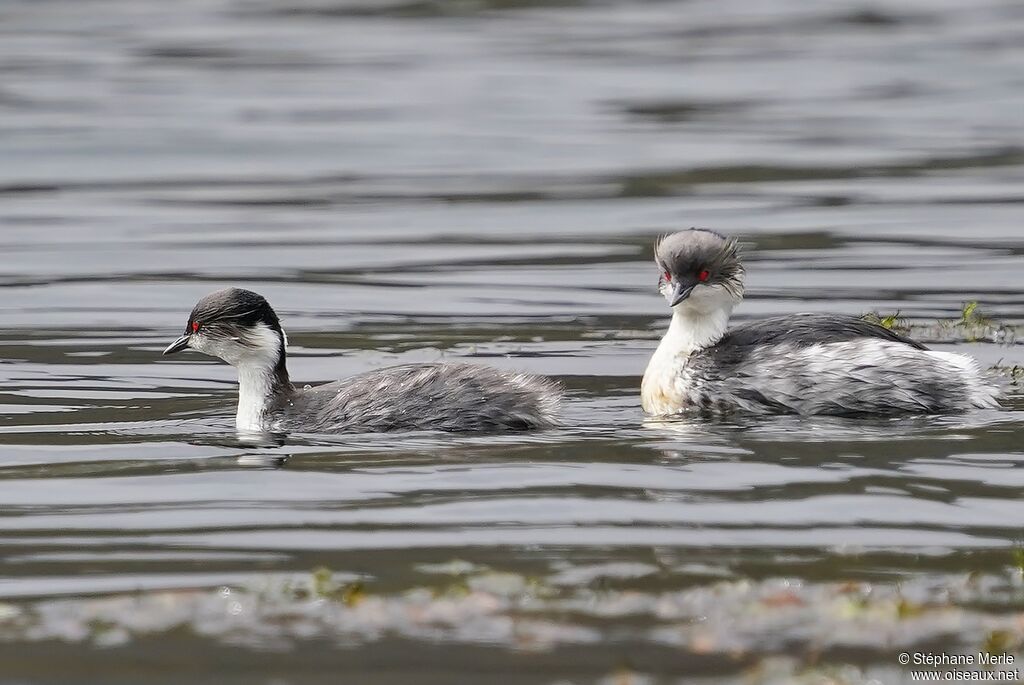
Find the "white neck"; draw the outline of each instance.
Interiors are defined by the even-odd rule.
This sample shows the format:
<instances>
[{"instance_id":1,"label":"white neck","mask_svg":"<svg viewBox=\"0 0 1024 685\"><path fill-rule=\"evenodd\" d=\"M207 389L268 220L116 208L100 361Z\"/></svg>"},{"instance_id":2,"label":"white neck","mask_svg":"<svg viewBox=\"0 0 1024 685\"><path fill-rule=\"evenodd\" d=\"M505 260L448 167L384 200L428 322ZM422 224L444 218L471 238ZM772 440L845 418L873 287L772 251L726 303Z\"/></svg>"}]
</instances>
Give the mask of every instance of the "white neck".
<instances>
[{"instance_id":1,"label":"white neck","mask_svg":"<svg viewBox=\"0 0 1024 685\"><path fill-rule=\"evenodd\" d=\"M663 348L675 355L681 354L687 356L698 350L703 349L716 343L726 332L731 312L729 309L718 309L708 312L698 312L686 307L684 303L673 308L673 314L669 328L659 347L659 352Z\"/></svg>"},{"instance_id":2,"label":"white neck","mask_svg":"<svg viewBox=\"0 0 1024 685\"><path fill-rule=\"evenodd\" d=\"M264 365L244 364L237 367L239 382L239 398L236 416L236 428L241 431L260 431L264 429L264 420L270 402L273 383L270 371Z\"/></svg>"},{"instance_id":3,"label":"white neck","mask_svg":"<svg viewBox=\"0 0 1024 685\"><path fill-rule=\"evenodd\" d=\"M241 431L259 431L268 430L266 415L274 396L291 393L291 386L282 358L284 337L262 322L234 337L205 335L201 327L190 339L189 346L197 351L217 357L237 368L239 383L239 397L236 418L236 427Z\"/></svg>"},{"instance_id":4,"label":"white neck","mask_svg":"<svg viewBox=\"0 0 1024 685\"><path fill-rule=\"evenodd\" d=\"M690 355L717 343L726 332L731 311L736 301L719 296L711 307L706 296L693 302L685 301L673 308L673 316L668 330L648 363L641 386L641 403L646 413L654 415L665 415L677 412L684 408L686 400L677 381Z\"/></svg>"}]
</instances>

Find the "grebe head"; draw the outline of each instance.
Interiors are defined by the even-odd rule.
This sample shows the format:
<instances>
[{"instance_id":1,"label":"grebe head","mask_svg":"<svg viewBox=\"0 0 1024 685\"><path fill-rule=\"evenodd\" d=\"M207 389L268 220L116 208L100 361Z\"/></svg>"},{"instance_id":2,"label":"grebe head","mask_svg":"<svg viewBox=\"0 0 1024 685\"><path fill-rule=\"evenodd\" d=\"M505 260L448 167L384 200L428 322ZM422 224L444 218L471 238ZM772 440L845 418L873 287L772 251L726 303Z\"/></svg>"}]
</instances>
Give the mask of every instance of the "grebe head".
<instances>
[{"instance_id":1,"label":"grebe head","mask_svg":"<svg viewBox=\"0 0 1024 685\"><path fill-rule=\"evenodd\" d=\"M293 392L286 366L286 337L275 312L263 297L248 290L229 288L208 294L196 304L188 319L184 333L163 351L166 356L188 348L222 359L237 369L239 381L239 398L235 427L244 432L265 430L268 426L267 417L270 408L274 403L286 398Z\"/></svg>"},{"instance_id":2,"label":"grebe head","mask_svg":"<svg viewBox=\"0 0 1024 685\"><path fill-rule=\"evenodd\" d=\"M163 351L164 356L189 348L219 358L235 367L262 370L268 373L284 371L286 338L276 314L267 301L259 294L243 289L229 288L206 295L194 307L188 319L184 333Z\"/></svg>"},{"instance_id":3,"label":"grebe head","mask_svg":"<svg viewBox=\"0 0 1024 685\"><path fill-rule=\"evenodd\" d=\"M655 258L660 271L659 290L676 312L692 315L707 315L722 311L728 314L742 298L744 287L744 269L739 259L737 240L706 229L691 229L663 237L655 244Z\"/></svg>"}]
</instances>

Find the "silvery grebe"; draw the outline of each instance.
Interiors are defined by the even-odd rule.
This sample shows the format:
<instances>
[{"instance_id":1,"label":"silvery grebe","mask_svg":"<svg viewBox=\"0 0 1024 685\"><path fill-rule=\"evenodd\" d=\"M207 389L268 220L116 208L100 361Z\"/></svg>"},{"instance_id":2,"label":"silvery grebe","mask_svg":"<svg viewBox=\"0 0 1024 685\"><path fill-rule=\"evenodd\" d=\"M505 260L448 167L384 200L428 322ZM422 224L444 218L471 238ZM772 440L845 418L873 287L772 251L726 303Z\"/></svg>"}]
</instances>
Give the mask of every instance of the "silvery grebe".
<instances>
[{"instance_id":1,"label":"silvery grebe","mask_svg":"<svg viewBox=\"0 0 1024 685\"><path fill-rule=\"evenodd\" d=\"M854 317L822 314L802 314L764 319L728 329L729 316L744 294L744 268L739 258L737 241L710 230L692 229L665 237L655 244L656 263L660 271L659 289L674 310L670 326L646 368L641 387L642 408L650 415L668 415L690 410L708 414L733 412L847 415L893 415L913 413L939 413L998 407L997 390L984 379L975 360L963 355L929 350L924 345L885 328Z\"/></svg>"},{"instance_id":2,"label":"silvery grebe","mask_svg":"<svg viewBox=\"0 0 1024 685\"><path fill-rule=\"evenodd\" d=\"M410 364L381 369L323 385L300 388L291 383L286 365L286 338L276 314L264 297L247 290L231 288L208 294L196 304L189 317L184 333L164 350L165 356L189 348L224 360L238 370L240 392L235 424L240 431L372 432L408 430L477 431L527 430L553 426L562 395L558 384L540 376L509 372L484 366L461 363Z\"/></svg>"}]
</instances>

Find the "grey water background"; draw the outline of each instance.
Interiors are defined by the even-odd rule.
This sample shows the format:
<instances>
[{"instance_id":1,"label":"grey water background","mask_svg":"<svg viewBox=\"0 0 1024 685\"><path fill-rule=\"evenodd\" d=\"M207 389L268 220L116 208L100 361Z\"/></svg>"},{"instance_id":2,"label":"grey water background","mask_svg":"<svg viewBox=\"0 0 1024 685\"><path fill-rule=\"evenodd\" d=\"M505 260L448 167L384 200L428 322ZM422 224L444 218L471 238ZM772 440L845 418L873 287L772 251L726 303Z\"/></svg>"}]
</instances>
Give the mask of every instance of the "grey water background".
<instances>
[{"instance_id":1,"label":"grey water background","mask_svg":"<svg viewBox=\"0 0 1024 685\"><path fill-rule=\"evenodd\" d=\"M954 318L968 299L1007 325L1024 323L1024 6L1014 0L912 1L583 0L236 1L10 0L0 5L0 636L0 682L384 682L623 682L694 677L733 682L762 657L801 653L809 633L830 631L824 619L764 624L761 614L721 615L710 609L687 622L717 624L728 649L673 642L662 609L622 609L615 601L714 589L722 579L817 587L850 579L895 584L959 574L1003 572L1024 533L1024 398L1011 386L1003 411L903 421L771 420L645 424L638 405L639 377L669 314L656 289L650 246L657 234L702 225L744 237L749 291L736 319L809 311L899 313L914 323ZM399 362L462 359L557 376L569 391L565 428L532 435L488 437L433 435L290 436L285 445L246 446L233 433L232 369L198 356L159 358L200 295L230 284L256 289L275 305L289 334L292 378L316 383ZM322 566L393 602L378 615L266 633L245 622L246 607L216 603L234 587L304 578ZM510 582L589 588L587 599L520 603L498 617L458 604L445 630L420 627L408 593L442 576L502 595ZM898 628L862 635L858 649L830 658L888 668L885 683L902 678L888 649ZM967 352L988 365L1024 363L1021 345L939 340L935 348ZM937 645L974 645L979 638L963 621L927 638ZM1004 594L979 602L1012 617L1021 598ZM242 623L208 624L195 618L227 611Z\"/></svg>"}]
</instances>

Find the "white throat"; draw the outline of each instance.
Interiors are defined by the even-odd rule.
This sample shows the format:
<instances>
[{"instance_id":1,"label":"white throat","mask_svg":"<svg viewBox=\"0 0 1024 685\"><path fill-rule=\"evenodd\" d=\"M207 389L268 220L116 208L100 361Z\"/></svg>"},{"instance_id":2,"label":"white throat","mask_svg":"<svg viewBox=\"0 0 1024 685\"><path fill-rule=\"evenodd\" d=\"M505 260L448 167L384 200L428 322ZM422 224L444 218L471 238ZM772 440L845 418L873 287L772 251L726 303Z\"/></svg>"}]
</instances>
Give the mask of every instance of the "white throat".
<instances>
[{"instance_id":1,"label":"white throat","mask_svg":"<svg viewBox=\"0 0 1024 685\"><path fill-rule=\"evenodd\" d=\"M711 346L723 337L727 329L731 311L730 309L719 309L709 312L700 312L687 308L684 303L673 308L673 314L669 328L659 346L659 350L664 347L673 354L688 356L694 352Z\"/></svg>"},{"instance_id":2,"label":"white throat","mask_svg":"<svg viewBox=\"0 0 1024 685\"><path fill-rule=\"evenodd\" d=\"M698 285L688 298L673 307L673 315L670 326L659 347L659 352L663 349L671 354L688 356L694 352L710 346L718 342L725 334L732 311L740 299L725 288L719 285L706 286Z\"/></svg>"}]
</instances>

